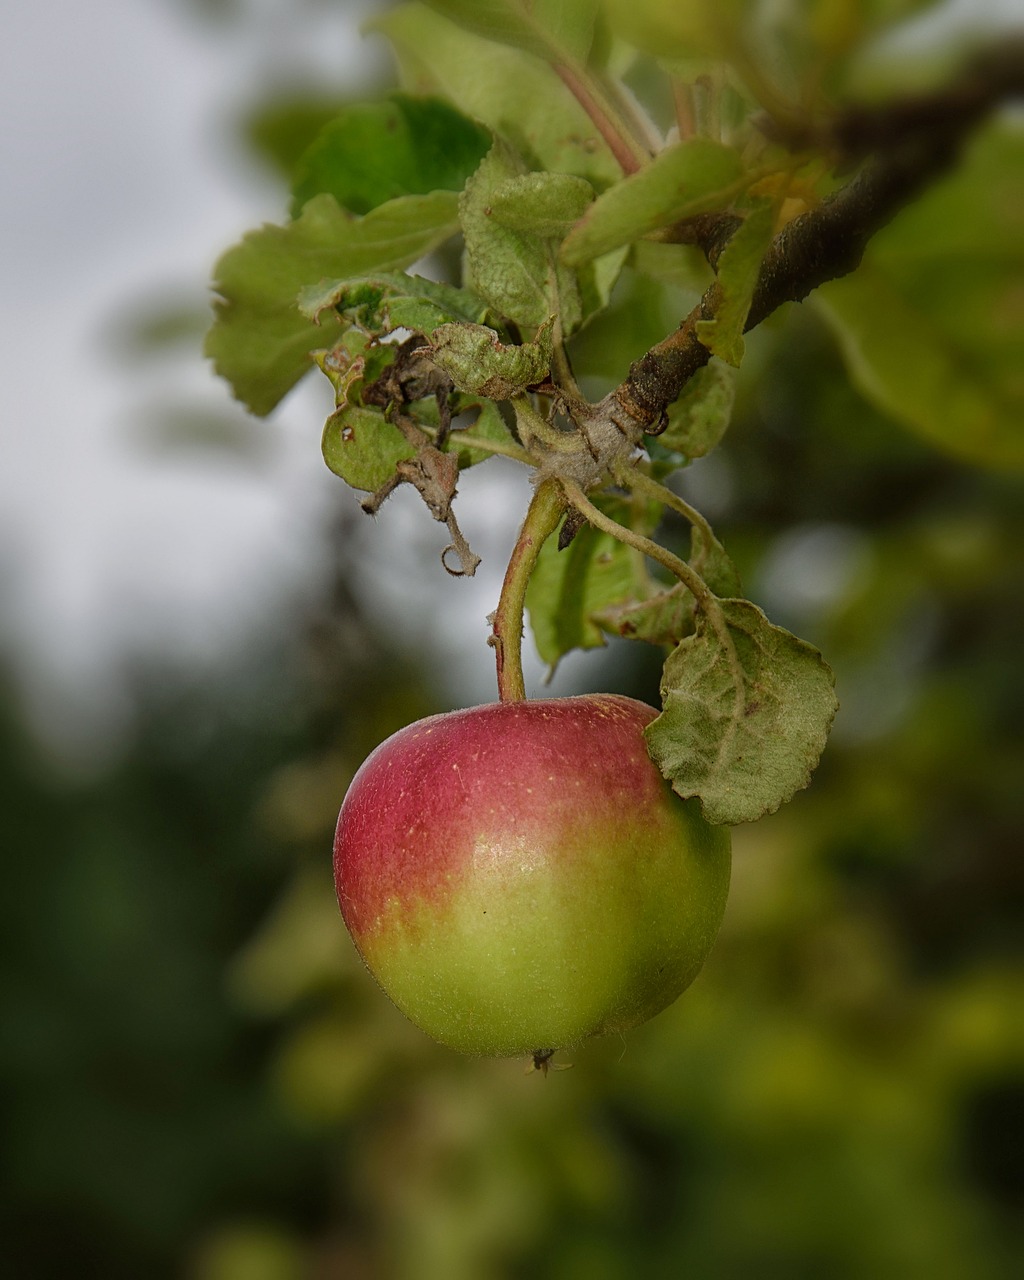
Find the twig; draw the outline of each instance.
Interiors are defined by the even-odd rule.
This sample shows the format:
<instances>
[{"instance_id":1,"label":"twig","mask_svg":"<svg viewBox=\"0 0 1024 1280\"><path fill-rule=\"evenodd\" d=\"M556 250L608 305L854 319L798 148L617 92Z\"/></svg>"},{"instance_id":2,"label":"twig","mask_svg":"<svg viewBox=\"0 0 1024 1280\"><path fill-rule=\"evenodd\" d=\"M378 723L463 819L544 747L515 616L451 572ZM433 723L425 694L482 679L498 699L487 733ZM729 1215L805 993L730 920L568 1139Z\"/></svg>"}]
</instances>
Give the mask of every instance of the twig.
<instances>
[{"instance_id":1,"label":"twig","mask_svg":"<svg viewBox=\"0 0 1024 1280\"><path fill-rule=\"evenodd\" d=\"M816 286L850 273L859 265L868 240L955 162L966 136L1003 102L1024 95L1024 40L1015 40L973 60L959 79L931 96L902 100L890 105L891 127L887 129L885 107L853 109L833 124L830 136L858 145L870 138L877 153L856 177L814 209L788 223L774 239L764 259L745 326L749 331L785 302L803 300ZM722 294L716 281L675 331L632 364L627 378L610 396L616 410L646 428L658 421L689 380L710 358L710 353L696 337L697 323L715 317ZM737 224L731 214L723 214L720 227L705 226L699 239L719 251ZM792 140L806 145L807 137Z\"/></svg>"}]
</instances>

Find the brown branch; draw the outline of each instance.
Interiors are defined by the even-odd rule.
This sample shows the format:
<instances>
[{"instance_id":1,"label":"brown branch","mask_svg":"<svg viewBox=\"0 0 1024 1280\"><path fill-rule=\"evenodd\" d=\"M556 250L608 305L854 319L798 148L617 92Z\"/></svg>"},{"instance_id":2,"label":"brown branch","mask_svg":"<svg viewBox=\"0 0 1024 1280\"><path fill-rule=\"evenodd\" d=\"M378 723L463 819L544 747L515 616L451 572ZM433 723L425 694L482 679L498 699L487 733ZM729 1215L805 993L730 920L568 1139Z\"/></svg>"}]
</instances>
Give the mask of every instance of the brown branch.
<instances>
[{"instance_id":1,"label":"brown branch","mask_svg":"<svg viewBox=\"0 0 1024 1280\"><path fill-rule=\"evenodd\" d=\"M781 121L765 117L758 123L766 135L796 151L812 148L839 155L847 164L900 147L913 141L970 128L987 115L995 104L1020 95L1024 89L1024 34L1009 35L1002 43L979 50L965 63L956 79L937 91L909 95L878 104L854 104L844 108L826 123Z\"/></svg>"},{"instance_id":2,"label":"brown branch","mask_svg":"<svg viewBox=\"0 0 1024 1280\"><path fill-rule=\"evenodd\" d=\"M829 136L851 154L870 144L871 156L856 177L817 207L786 225L776 236L764 258L745 327L749 331L785 302L800 301L819 285L855 271L872 236L956 162L966 137L1002 103L1024 95L1024 40L1012 40L972 60L960 78L932 95L898 100L887 107L852 108L834 121ZM696 339L697 322L714 318L722 294L714 282L677 330L632 364L627 378L612 395L619 410L645 429L658 422L692 376L710 360L710 352ZM714 261L739 223L734 214L724 213L693 237Z\"/></svg>"}]
</instances>

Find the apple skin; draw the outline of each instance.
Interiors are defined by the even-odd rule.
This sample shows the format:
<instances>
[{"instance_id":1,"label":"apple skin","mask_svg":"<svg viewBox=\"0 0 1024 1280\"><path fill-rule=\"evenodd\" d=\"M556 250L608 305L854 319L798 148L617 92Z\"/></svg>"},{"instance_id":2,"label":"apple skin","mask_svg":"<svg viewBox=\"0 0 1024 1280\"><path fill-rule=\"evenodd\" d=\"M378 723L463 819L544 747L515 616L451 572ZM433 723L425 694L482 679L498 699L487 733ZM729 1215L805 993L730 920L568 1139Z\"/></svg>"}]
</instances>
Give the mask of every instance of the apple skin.
<instances>
[{"instance_id":1,"label":"apple skin","mask_svg":"<svg viewBox=\"0 0 1024 1280\"><path fill-rule=\"evenodd\" d=\"M648 705L614 694L489 704L425 719L396 732L368 757L354 778L340 812L334 847L335 884L343 917L363 961L386 993L414 1023L447 1047L477 1055L516 1056L572 1045L589 1036L633 1028L671 1004L697 975L720 929L730 878L730 833L703 820L697 803L676 797L649 757L641 730L657 713Z\"/></svg>"}]
</instances>

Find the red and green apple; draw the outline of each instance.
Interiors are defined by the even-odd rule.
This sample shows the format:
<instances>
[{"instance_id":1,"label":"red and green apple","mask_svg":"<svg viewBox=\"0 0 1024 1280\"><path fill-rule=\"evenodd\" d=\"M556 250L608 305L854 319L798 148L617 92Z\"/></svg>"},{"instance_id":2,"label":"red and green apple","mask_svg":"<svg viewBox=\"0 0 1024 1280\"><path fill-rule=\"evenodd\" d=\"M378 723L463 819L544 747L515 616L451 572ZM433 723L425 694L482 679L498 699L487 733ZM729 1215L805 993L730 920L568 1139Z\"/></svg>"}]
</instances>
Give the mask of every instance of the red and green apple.
<instances>
[{"instance_id":1,"label":"red and green apple","mask_svg":"<svg viewBox=\"0 0 1024 1280\"><path fill-rule=\"evenodd\" d=\"M673 792L648 755L642 729L657 713L646 704L614 694L504 702L431 717L402 729L378 747L359 769L344 800L333 846L336 888L345 922L367 967L397 1006L424 1031L451 1048L481 1055L523 1055L568 1047L591 1035L632 1029L671 1004L698 974L716 938L724 911L730 872L730 833L703 820L697 801L684 801Z\"/></svg>"}]
</instances>

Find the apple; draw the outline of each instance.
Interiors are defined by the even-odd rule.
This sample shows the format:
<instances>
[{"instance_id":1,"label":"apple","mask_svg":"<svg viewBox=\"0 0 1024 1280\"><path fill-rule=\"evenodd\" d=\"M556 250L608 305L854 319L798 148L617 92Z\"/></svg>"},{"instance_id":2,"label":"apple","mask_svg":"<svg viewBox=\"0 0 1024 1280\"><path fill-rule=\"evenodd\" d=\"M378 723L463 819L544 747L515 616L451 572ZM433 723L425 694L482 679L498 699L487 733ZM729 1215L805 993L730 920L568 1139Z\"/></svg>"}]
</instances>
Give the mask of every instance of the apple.
<instances>
[{"instance_id":1,"label":"apple","mask_svg":"<svg viewBox=\"0 0 1024 1280\"><path fill-rule=\"evenodd\" d=\"M431 717L405 727L380 745L358 770L341 807L334 845L335 884L343 917L364 963L386 993L414 1023L446 1046L475 1055L540 1056L593 1035L632 1029L671 1004L698 974L717 935L725 908L730 872L730 833L703 820L697 803L676 797L648 755L642 730L657 713L645 704L616 694L496 703Z\"/></svg>"}]
</instances>

